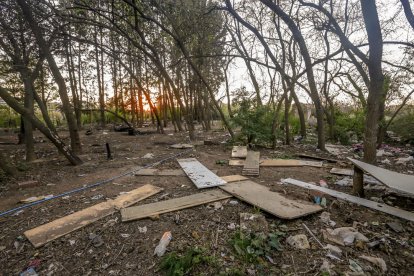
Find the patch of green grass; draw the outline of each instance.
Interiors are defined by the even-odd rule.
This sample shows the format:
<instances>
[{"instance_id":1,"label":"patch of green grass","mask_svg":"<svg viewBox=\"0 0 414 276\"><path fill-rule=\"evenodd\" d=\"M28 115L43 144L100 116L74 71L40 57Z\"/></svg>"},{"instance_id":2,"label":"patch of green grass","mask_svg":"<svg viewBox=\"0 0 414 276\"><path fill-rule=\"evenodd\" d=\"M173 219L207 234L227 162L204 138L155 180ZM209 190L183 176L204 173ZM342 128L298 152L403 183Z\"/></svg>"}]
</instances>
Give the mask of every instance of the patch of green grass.
<instances>
[{"instance_id":1,"label":"patch of green grass","mask_svg":"<svg viewBox=\"0 0 414 276\"><path fill-rule=\"evenodd\" d=\"M282 251L283 247L280 242L280 238L286 234L282 232L275 232L267 234L268 235L262 233L256 234L251 233L249 234L245 234L239 231L234 236L230 241L230 245L231 244L235 252L237 257L243 261L249 263L256 263L263 262L263 258L266 256L272 256L275 251Z\"/></svg>"},{"instance_id":2,"label":"patch of green grass","mask_svg":"<svg viewBox=\"0 0 414 276\"><path fill-rule=\"evenodd\" d=\"M206 250L203 248L194 247L189 249L182 255L180 255L174 252L166 255L162 260L160 264L160 269L164 271L168 276L178 276L191 275L194 270L201 265L216 266L217 262L215 257L206 254Z\"/></svg>"}]
</instances>

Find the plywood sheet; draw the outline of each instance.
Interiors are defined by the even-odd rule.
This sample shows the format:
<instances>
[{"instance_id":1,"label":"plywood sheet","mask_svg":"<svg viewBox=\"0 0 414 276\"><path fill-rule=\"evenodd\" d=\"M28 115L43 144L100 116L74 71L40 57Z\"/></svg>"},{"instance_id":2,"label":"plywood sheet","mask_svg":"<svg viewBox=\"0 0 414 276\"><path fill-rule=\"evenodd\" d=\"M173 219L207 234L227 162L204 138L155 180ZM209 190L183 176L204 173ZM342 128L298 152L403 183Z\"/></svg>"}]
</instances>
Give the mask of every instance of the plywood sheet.
<instances>
[{"instance_id":1,"label":"plywood sheet","mask_svg":"<svg viewBox=\"0 0 414 276\"><path fill-rule=\"evenodd\" d=\"M187 175L198 188L207 188L226 184L226 181L224 181L198 161L197 159L193 158L189 158L185 159L176 159Z\"/></svg>"},{"instance_id":2,"label":"plywood sheet","mask_svg":"<svg viewBox=\"0 0 414 276\"><path fill-rule=\"evenodd\" d=\"M180 169L176 170L168 169L164 170L154 169L142 169L138 171L133 175L140 176L184 176L186 175L183 170Z\"/></svg>"},{"instance_id":3,"label":"plywood sheet","mask_svg":"<svg viewBox=\"0 0 414 276\"><path fill-rule=\"evenodd\" d=\"M230 183L224 186L220 186L221 189L229 193L242 200L260 208L261 209L282 219L293 219L301 217L321 211L322 207L313 203L289 199L279 193L271 191L267 187L248 180L239 182Z\"/></svg>"},{"instance_id":4,"label":"plywood sheet","mask_svg":"<svg viewBox=\"0 0 414 276\"><path fill-rule=\"evenodd\" d=\"M23 233L35 247L39 247L50 241L58 238L92 223L115 212L119 209L124 208L144 199L161 191L163 189L149 184L148 184L129 192L129 193L118 196L116 199L103 202L61 218L27 231Z\"/></svg>"},{"instance_id":5,"label":"plywood sheet","mask_svg":"<svg viewBox=\"0 0 414 276\"><path fill-rule=\"evenodd\" d=\"M250 175L255 176L259 175L259 171L260 167L259 163L260 161L260 152L249 151L246 158L242 172L242 175Z\"/></svg>"},{"instance_id":6,"label":"plywood sheet","mask_svg":"<svg viewBox=\"0 0 414 276\"><path fill-rule=\"evenodd\" d=\"M385 204L372 201L362 198L354 196L326 188L289 178L282 180L283 183L290 184L304 188L318 191L349 202L353 203L373 209L379 211L401 218L411 221L414 221L414 213L399 209Z\"/></svg>"},{"instance_id":7,"label":"plywood sheet","mask_svg":"<svg viewBox=\"0 0 414 276\"><path fill-rule=\"evenodd\" d=\"M414 196L414 176L398 173L369 164L354 159L348 158L353 164L369 174L373 177L387 186L391 188L396 191L409 194Z\"/></svg>"},{"instance_id":8,"label":"plywood sheet","mask_svg":"<svg viewBox=\"0 0 414 276\"><path fill-rule=\"evenodd\" d=\"M304 154L297 154L296 156L304 158L319 160L326 161L331 163L335 163L339 161L334 159L319 156Z\"/></svg>"},{"instance_id":9,"label":"plywood sheet","mask_svg":"<svg viewBox=\"0 0 414 276\"><path fill-rule=\"evenodd\" d=\"M231 155L232 158L246 158L247 154L247 146L233 146L232 152Z\"/></svg>"},{"instance_id":10,"label":"plywood sheet","mask_svg":"<svg viewBox=\"0 0 414 276\"><path fill-rule=\"evenodd\" d=\"M323 167L323 162L309 161L302 160L286 159L264 159L260 160L260 166L265 167L291 167L304 166L319 167ZM245 162L245 160L229 160L229 165L232 166L244 166Z\"/></svg>"},{"instance_id":11,"label":"plywood sheet","mask_svg":"<svg viewBox=\"0 0 414 276\"><path fill-rule=\"evenodd\" d=\"M353 170L349 169L336 168L332 168L330 171L330 173L340 175L353 176Z\"/></svg>"},{"instance_id":12,"label":"plywood sheet","mask_svg":"<svg viewBox=\"0 0 414 276\"><path fill-rule=\"evenodd\" d=\"M231 195L224 192L218 189L216 189L192 195L148 204L126 208L121 210L122 221L129 221L148 217L165 213L179 210L196 206L203 204L225 199L233 197Z\"/></svg>"}]
</instances>

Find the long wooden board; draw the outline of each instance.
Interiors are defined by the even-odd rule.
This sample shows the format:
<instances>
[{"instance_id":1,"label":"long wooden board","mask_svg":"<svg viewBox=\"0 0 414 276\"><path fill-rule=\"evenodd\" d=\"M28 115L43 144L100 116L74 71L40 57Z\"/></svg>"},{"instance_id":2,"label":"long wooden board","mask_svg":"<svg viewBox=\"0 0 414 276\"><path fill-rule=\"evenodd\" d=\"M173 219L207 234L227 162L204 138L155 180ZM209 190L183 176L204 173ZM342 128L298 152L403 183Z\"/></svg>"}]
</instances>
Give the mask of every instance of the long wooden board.
<instances>
[{"instance_id":1,"label":"long wooden board","mask_svg":"<svg viewBox=\"0 0 414 276\"><path fill-rule=\"evenodd\" d=\"M247 146L233 146L232 152L231 155L232 158L246 158L247 154Z\"/></svg>"},{"instance_id":2,"label":"long wooden board","mask_svg":"<svg viewBox=\"0 0 414 276\"><path fill-rule=\"evenodd\" d=\"M323 162L309 161L302 160L284 159L261 159L260 162L260 166L265 167L293 167L304 166L319 167L323 167ZM229 160L229 165L232 166L244 166L245 162L245 160Z\"/></svg>"},{"instance_id":3,"label":"long wooden board","mask_svg":"<svg viewBox=\"0 0 414 276\"><path fill-rule=\"evenodd\" d=\"M179 210L196 206L212 202L227 199L233 196L220 190L216 189L188 196L166 200L148 204L126 208L121 210L122 221L124 222L148 217L165 213Z\"/></svg>"},{"instance_id":4,"label":"long wooden board","mask_svg":"<svg viewBox=\"0 0 414 276\"><path fill-rule=\"evenodd\" d=\"M363 206L379 211L401 218L411 221L414 221L414 213L403 210L384 204L372 201L362 198L354 196L326 188L311 184L297 180L288 178L281 181L284 183L290 184L304 188L319 191L337 198L341 199Z\"/></svg>"},{"instance_id":5,"label":"long wooden board","mask_svg":"<svg viewBox=\"0 0 414 276\"><path fill-rule=\"evenodd\" d=\"M164 170L154 169L142 169L133 174L139 176L184 176L186 175L183 170L179 169L175 170L168 169Z\"/></svg>"},{"instance_id":6,"label":"long wooden board","mask_svg":"<svg viewBox=\"0 0 414 276\"><path fill-rule=\"evenodd\" d=\"M242 175L247 175L258 176L259 174L260 166L259 161L260 163L260 152L249 151L248 153L247 151L247 155L242 172Z\"/></svg>"},{"instance_id":7,"label":"long wooden board","mask_svg":"<svg viewBox=\"0 0 414 276\"><path fill-rule=\"evenodd\" d=\"M149 184L148 184L119 196L115 199L100 203L45 224L27 231L23 233L33 245L36 248L41 246L53 240L79 229L115 212L119 209L124 208L144 199L161 191L163 189Z\"/></svg>"},{"instance_id":8,"label":"long wooden board","mask_svg":"<svg viewBox=\"0 0 414 276\"><path fill-rule=\"evenodd\" d=\"M226 184L226 181L224 181L198 161L197 159L193 158L189 158L185 159L176 159L187 175L198 188L207 188Z\"/></svg>"},{"instance_id":9,"label":"long wooden board","mask_svg":"<svg viewBox=\"0 0 414 276\"><path fill-rule=\"evenodd\" d=\"M288 199L279 193L270 191L268 187L258 184L252 181L245 181L235 182L219 187L223 190L242 200L260 208L261 209L282 219L293 219L297 218L321 211L323 209L321 206L308 202Z\"/></svg>"},{"instance_id":10,"label":"long wooden board","mask_svg":"<svg viewBox=\"0 0 414 276\"><path fill-rule=\"evenodd\" d=\"M330 171L330 173L340 175L353 176L353 170L349 169L336 168L332 168Z\"/></svg>"},{"instance_id":11,"label":"long wooden board","mask_svg":"<svg viewBox=\"0 0 414 276\"><path fill-rule=\"evenodd\" d=\"M230 176L225 176L219 177L228 183L233 182L241 181L246 180L248 180L248 178L244 176L238 175L228 175Z\"/></svg>"},{"instance_id":12,"label":"long wooden board","mask_svg":"<svg viewBox=\"0 0 414 276\"><path fill-rule=\"evenodd\" d=\"M388 170L369 164L354 159L348 158L353 164L369 174L373 177L387 186L399 192L406 193L414 196L414 176L408 175L403 174Z\"/></svg>"}]
</instances>

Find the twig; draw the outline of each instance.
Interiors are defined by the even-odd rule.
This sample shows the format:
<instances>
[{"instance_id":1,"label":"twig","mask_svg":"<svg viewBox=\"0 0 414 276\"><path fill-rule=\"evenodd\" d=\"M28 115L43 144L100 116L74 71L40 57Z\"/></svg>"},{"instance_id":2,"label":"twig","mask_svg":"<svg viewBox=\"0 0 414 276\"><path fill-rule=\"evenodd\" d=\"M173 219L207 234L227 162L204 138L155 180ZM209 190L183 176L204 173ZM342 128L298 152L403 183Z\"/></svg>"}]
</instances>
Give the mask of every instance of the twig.
<instances>
[{"instance_id":1,"label":"twig","mask_svg":"<svg viewBox=\"0 0 414 276\"><path fill-rule=\"evenodd\" d=\"M296 276L297 274L296 266L294 260L293 255L292 254L291 256L292 262L295 274Z\"/></svg>"},{"instance_id":2,"label":"twig","mask_svg":"<svg viewBox=\"0 0 414 276\"><path fill-rule=\"evenodd\" d=\"M309 233L317 242L321 247L321 248L325 248L324 247L323 245L313 233L307 226L305 223L302 223L302 224L304 227Z\"/></svg>"}]
</instances>

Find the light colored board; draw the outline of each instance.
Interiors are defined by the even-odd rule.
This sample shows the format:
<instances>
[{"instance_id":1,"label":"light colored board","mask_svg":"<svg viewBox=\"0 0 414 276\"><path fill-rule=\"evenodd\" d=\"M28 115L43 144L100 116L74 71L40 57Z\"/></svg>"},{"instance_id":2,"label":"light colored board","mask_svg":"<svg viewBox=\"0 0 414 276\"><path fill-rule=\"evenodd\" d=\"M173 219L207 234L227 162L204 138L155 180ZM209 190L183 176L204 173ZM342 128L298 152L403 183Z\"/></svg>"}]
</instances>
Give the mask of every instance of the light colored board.
<instances>
[{"instance_id":1,"label":"light colored board","mask_svg":"<svg viewBox=\"0 0 414 276\"><path fill-rule=\"evenodd\" d=\"M124 222L153 216L165 213L179 210L196 206L220 200L231 198L232 196L220 190L216 189L188 196L166 200L148 204L126 208L121 210L122 221Z\"/></svg>"},{"instance_id":2,"label":"light colored board","mask_svg":"<svg viewBox=\"0 0 414 276\"><path fill-rule=\"evenodd\" d=\"M260 152L249 151L247 154L244 166L242 171L242 175L250 175L255 176L259 175L260 165L259 166L260 158Z\"/></svg>"},{"instance_id":3,"label":"light colored board","mask_svg":"<svg viewBox=\"0 0 414 276\"><path fill-rule=\"evenodd\" d=\"M197 159L193 158L186 159L176 159L187 175L198 188L207 188L226 184L226 181L224 181L198 161Z\"/></svg>"},{"instance_id":4,"label":"light colored board","mask_svg":"<svg viewBox=\"0 0 414 276\"><path fill-rule=\"evenodd\" d=\"M263 210L280 218L285 219L293 219L309 215L320 211L324 208L320 206L309 202L288 199L279 193L270 191L268 187L258 184L252 181L246 180L248 181L234 182L220 187L221 189L246 202L258 207Z\"/></svg>"},{"instance_id":5,"label":"light colored board","mask_svg":"<svg viewBox=\"0 0 414 276\"><path fill-rule=\"evenodd\" d=\"M187 144L173 144L175 145L171 145L170 148L179 149L184 149L193 148L194 146L195 145Z\"/></svg>"},{"instance_id":6,"label":"light colored board","mask_svg":"<svg viewBox=\"0 0 414 276\"><path fill-rule=\"evenodd\" d=\"M363 206L379 211L401 218L411 221L414 221L414 213L403 210L380 203L372 201L362 198L354 196L326 188L289 178L281 181L284 183L291 184L297 186L308 189L320 191L321 192L332 196L341 199Z\"/></svg>"},{"instance_id":7,"label":"light colored board","mask_svg":"<svg viewBox=\"0 0 414 276\"><path fill-rule=\"evenodd\" d=\"M348 158L353 164L369 174L376 179L382 183L396 191L408 194L414 195L414 176L408 175L403 174L384 169L373 165L362 162L354 159Z\"/></svg>"},{"instance_id":8,"label":"light colored board","mask_svg":"<svg viewBox=\"0 0 414 276\"><path fill-rule=\"evenodd\" d=\"M144 199L161 191L163 189L149 184L148 184L119 196L115 199L100 203L58 219L27 231L23 233L33 245L36 248L41 246L49 242L83 227L115 212L119 209L124 208Z\"/></svg>"},{"instance_id":9,"label":"light colored board","mask_svg":"<svg viewBox=\"0 0 414 276\"><path fill-rule=\"evenodd\" d=\"M142 169L133 174L139 176L184 176L186 175L183 170L180 169L176 170L170 170L148 169Z\"/></svg>"},{"instance_id":10,"label":"light colored board","mask_svg":"<svg viewBox=\"0 0 414 276\"><path fill-rule=\"evenodd\" d=\"M330 171L330 173L340 175L353 176L353 170L348 169L336 168L332 168Z\"/></svg>"},{"instance_id":11,"label":"light colored board","mask_svg":"<svg viewBox=\"0 0 414 276\"><path fill-rule=\"evenodd\" d=\"M246 158L247 154L247 146L234 146L232 150L231 157L234 158Z\"/></svg>"},{"instance_id":12,"label":"light colored board","mask_svg":"<svg viewBox=\"0 0 414 276\"><path fill-rule=\"evenodd\" d=\"M248 178L244 176L238 175L228 175L230 176L225 176L219 177L222 179L226 181L227 183L240 181L247 180L248 180Z\"/></svg>"},{"instance_id":13,"label":"light colored board","mask_svg":"<svg viewBox=\"0 0 414 276\"><path fill-rule=\"evenodd\" d=\"M304 166L319 167L323 167L323 162L309 161L302 160L282 159L264 159L260 160L260 166L265 167L291 167ZM245 162L245 160L229 160L229 165L232 166L244 166Z\"/></svg>"}]
</instances>

